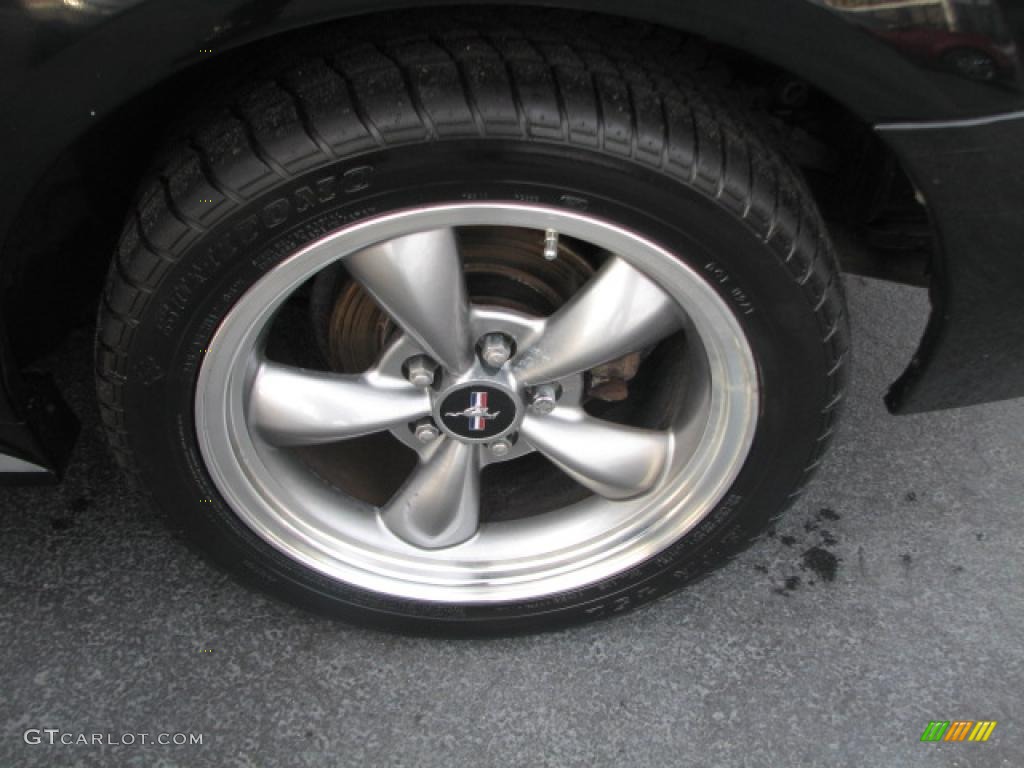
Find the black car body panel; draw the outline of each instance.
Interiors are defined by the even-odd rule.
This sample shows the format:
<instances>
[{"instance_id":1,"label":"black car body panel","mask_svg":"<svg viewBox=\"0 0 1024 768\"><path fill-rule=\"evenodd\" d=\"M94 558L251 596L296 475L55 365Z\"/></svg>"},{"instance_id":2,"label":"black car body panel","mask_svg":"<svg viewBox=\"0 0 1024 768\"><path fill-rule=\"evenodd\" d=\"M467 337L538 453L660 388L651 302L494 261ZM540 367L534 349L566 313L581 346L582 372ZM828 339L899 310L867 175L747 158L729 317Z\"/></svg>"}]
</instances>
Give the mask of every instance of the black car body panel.
<instances>
[{"instance_id":1,"label":"black car body panel","mask_svg":"<svg viewBox=\"0 0 1024 768\"><path fill-rule=\"evenodd\" d=\"M1024 113L950 124L881 126L880 130L902 158L933 212L933 223L941 249L934 260L931 286L932 316L919 349L903 376L892 386L886 401L896 412L918 412L999 400L1024 395L1024 214Z\"/></svg>"},{"instance_id":2,"label":"black car body panel","mask_svg":"<svg viewBox=\"0 0 1024 768\"><path fill-rule=\"evenodd\" d=\"M935 311L920 350L887 399L893 411L912 412L1024 395L1024 328L1019 297L1024 295L1024 97L1020 51L1024 38L1024 3L1007 0L913 0L558 0L542 3L505 0L504 5L544 5L631 17L671 27L741 51L803 79L879 130L883 141L896 152L927 205L937 240L930 287ZM251 43L321 23L379 12L437 5L409 0L150 0L10 0L0 10L0 163L5 181L0 187L0 276L10 258L8 236L37 183L61 153L107 117L163 81ZM41 395L28 387L14 368L0 327L0 453L37 465L33 477L55 477L65 454L68 430L54 430L35 415ZM6 478L25 479L11 463ZM54 404L43 414L62 410Z\"/></svg>"}]
</instances>

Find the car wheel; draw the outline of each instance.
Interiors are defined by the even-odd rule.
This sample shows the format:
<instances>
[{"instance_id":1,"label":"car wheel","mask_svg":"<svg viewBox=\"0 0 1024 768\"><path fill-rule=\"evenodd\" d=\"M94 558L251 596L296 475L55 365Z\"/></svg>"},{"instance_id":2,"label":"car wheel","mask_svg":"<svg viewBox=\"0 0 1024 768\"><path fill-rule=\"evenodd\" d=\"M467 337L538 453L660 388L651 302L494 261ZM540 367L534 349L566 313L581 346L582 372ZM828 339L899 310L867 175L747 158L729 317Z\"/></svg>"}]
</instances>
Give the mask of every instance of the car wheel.
<instances>
[{"instance_id":1,"label":"car wheel","mask_svg":"<svg viewBox=\"0 0 1024 768\"><path fill-rule=\"evenodd\" d=\"M114 451L175 525L223 567L281 597L358 622L408 631L493 632L546 629L629 610L704 574L748 543L797 494L822 456L844 393L848 331L836 266L824 227L796 171L722 98L675 78L676 62L632 46L619 55L581 27L569 45L485 25L445 35L366 36L336 43L337 52L252 78L202 113L169 149L126 224L101 307L97 352L99 398Z\"/></svg>"}]
</instances>

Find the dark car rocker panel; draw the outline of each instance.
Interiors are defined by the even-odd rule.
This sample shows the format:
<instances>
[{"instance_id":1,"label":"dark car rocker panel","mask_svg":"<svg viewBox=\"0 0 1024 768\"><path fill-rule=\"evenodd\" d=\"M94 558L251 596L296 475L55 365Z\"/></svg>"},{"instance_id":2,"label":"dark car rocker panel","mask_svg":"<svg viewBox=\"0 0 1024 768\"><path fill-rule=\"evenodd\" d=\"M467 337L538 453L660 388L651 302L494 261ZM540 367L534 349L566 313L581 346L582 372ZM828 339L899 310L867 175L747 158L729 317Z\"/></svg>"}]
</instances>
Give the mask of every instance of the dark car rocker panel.
<instances>
[{"instance_id":1,"label":"dark car rocker panel","mask_svg":"<svg viewBox=\"0 0 1024 768\"><path fill-rule=\"evenodd\" d=\"M1024 294L1024 270L1019 257L1024 237L1024 140L1024 107L1019 50L1024 31L1021 11L1007 3L879 3L872 0L684 1L561 0L553 5L642 19L732 46L806 80L873 126L899 158L929 210L936 240L931 267L933 315L920 349L886 400L896 413L951 407L1024 395L1024 325L1019 322L1019 297ZM43 0L21 0L0 10L0 98L6 117L0 124L0 163L6 179L0 190L0 239L4 266L12 258L8 236L35 185L59 154L112 112L167 78L243 46L285 32L365 13L371 4L349 0L237 0L213 4L202 0L84 0L73 5ZM0 477L10 483L58 477L75 430L58 396L43 383L23 379L12 359L0 324ZM372 3L372 11L428 5L395 0ZM60 93L59 98L38 98L44 93Z\"/></svg>"}]
</instances>

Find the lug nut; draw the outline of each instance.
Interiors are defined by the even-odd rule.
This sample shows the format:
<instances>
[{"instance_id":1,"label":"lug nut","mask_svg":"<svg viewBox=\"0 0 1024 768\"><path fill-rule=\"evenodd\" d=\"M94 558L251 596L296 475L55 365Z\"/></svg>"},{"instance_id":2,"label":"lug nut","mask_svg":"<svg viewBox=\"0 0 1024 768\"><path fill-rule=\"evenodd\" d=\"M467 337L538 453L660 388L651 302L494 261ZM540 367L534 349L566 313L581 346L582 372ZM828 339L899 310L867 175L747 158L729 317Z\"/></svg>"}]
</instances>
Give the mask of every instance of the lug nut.
<instances>
[{"instance_id":1,"label":"lug nut","mask_svg":"<svg viewBox=\"0 0 1024 768\"><path fill-rule=\"evenodd\" d=\"M500 439L493 442L489 445L489 450L494 457L503 457L508 455L512 448L512 443L505 439Z\"/></svg>"},{"instance_id":2,"label":"lug nut","mask_svg":"<svg viewBox=\"0 0 1024 768\"><path fill-rule=\"evenodd\" d=\"M494 368L499 368L505 364L510 358L512 354L512 342L508 337L500 333L490 333L483 337L480 346L480 354L483 361L488 365Z\"/></svg>"},{"instance_id":3,"label":"lug nut","mask_svg":"<svg viewBox=\"0 0 1024 768\"><path fill-rule=\"evenodd\" d=\"M415 427L415 435L418 441L423 444L427 444L432 442L439 437L440 433L437 427L431 423L422 423Z\"/></svg>"},{"instance_id":4,"label":"lug nut","mask_svg":"<svg viewBox=\"0 0 1024 768\"><path fill-rule=\"evenodd\" d=\"M437 368L437 364L427 356L423 355L419 355L409 359L406 364L407 377L410 382L418 388L424 389L432 385L434 381Z\"/></svg>"},{"instance_id":5,"label":"lug nut","mask_svg":"<svg viewBox=\"0 0 1024 768\"><path fill-rule=\"evenodd\" d=\"M540 414L546 414L550 413L555 409L560 392L555 384L546 384L536 387L533 391L530 406L533 411Z\"/></svg>"}]
</instances>

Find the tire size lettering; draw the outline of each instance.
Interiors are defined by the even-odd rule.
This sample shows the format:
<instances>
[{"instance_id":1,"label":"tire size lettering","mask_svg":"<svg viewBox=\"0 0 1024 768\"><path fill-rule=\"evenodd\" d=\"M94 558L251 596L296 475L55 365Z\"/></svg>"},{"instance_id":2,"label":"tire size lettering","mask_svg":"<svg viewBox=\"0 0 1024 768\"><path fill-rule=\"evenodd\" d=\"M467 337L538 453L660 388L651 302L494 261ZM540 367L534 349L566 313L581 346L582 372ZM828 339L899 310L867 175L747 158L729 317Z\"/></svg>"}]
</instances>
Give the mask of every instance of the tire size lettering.
<instances>
[{"instance_id":1,"label":"tire size lettering","mask_svg":"<svg viewBox=\"0 0 1024 768\"><path fill-rule=\"evenodd\" d=\"M710 261L703 266L704 271L709 275L711 280L724 288L729 296L737 306L742 314L751 315L756 311L751 300L742 288L736 285L727 271L716 262Z\"/></svg>"},{"instance_id":2,"label":"tire size lettering","mask_svg":"<svg viewBox=\"0 0 1024 768\"><path fill-rule=\"evenodd\" d=\"M368 164L347 169L339 175L331 174L274 199L263 205L259 211L243 218L223 236L207 247L202 255L191 260L188 272L179 279L170 290L169 297L158 310L157 329L166 336L172 336L190 306L195 289L203 285L222 264L259 239L261 232L280 228L296 214L301 214L337 199L339 194L350 195L366 189L370 186L374 168Z\"/></svg>"},{"instance_id":3,"label":"tire size lettering","mask_svg":"<svg viewBox=\"0 0 1024 768\"><path fill-rule=\"evenodd\" d=\"M559 202L563 205L571 209L579 211L586 211L589 207L589 202L587 199L573 195L565 194L559 198Z\"/></svg>"}]
</instances>

